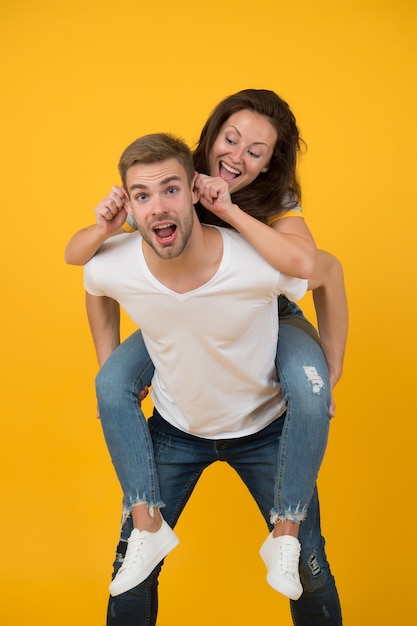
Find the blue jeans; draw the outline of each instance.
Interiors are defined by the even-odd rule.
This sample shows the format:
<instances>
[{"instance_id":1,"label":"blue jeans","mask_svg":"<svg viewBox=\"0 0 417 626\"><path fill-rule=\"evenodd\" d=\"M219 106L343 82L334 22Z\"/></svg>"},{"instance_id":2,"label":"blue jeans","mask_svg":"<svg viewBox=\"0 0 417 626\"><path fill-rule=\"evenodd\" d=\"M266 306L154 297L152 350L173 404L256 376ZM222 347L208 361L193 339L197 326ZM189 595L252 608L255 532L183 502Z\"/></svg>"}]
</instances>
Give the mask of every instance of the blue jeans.
<instances>
[{"instance_id":1,"label":"blue jeans","mask_svg":"<svg viewBox=\"0 0 417 626\"><path fill-rule=\"evenodd\" d=\"M326 447L329 425L330 386L326 362L314 327L305 319L297 306L281 296L279 300L280 324L277 357L277 369L287 407L287 415L277 455L274 474L276 478L274 499L270 502L271 522L281 518L300 522L305 516ZM150 384L154 369L139 330L120 345L102 367L96 378L96 389L103 432L124 494L124 508L126 515L134 504L145 502L150 506L164 507L165 501L161 497L158 477L154 464L153 449L146 421L138 404L138 394L143 387Z\"/></svg>"},{"instance_id":2,"label":"blue jeans","mask_svg":"<svg viewBox=\"0 0 417 626\"><path fill-rule=\"evenodd\" d=\"M154 370L154 366L149 356L140 331L134 333L119 346L101 368L96 378L96 391L101 423L109 452L123 491L123 504L125 512L129 512L134 504L145 502L150 506L163 506L160 496L158 477L155 468L153 448L146 419L138 403L139 393L143 387L150 385Z\"/></svg>"},{"instance_id":3,"label":"blue jeans","mask_svg":"<svg viewBox=\"0 0 417 626\"><path fill-rule=\"evenodd\" d=\"M271 521L274 522L278 519L290 519L295 522L304 520L327 444L330 419L331 388L326 360L319 344L318 334L312 325L306 319L298 306L282 296L279 299L279 334L276 361L277 371L287 409L285 422L280 440L274 500L274 506L271 512Z\"/></svg>"},{"instance_id":4,"label":"blue jeans","mask_svg":"<svg viewBox=\"0 0 417 626\"><path fill-rule=\"evenodd\" d=\"M256 434L236 439L218 440L206 440L183 432L170 425L155 411L148 423L154 447L154 457L161 487L161 496L165 504L164 516L169 526L174 527L205 468L217 461L226 462L236 471L247 487L257 504L270 531L270 504L274 497L276 462L280 440L285 423L284 415ZM327 561L320 529L320 517L317 493L315 488L305 520L300 527L301 554L300 561L300 575L304 593L297 602L290 602L295 626L341 626L342 622L339 600L334 580ZM107 626L154 626L156 622L158 597L157 592L158 577L161 567L161 563L145 581L134 589L109 600L107 619ZM114 575L121 565L132 526L131 515L124 523L114 566Z\"/></svg>"}]
</instances>

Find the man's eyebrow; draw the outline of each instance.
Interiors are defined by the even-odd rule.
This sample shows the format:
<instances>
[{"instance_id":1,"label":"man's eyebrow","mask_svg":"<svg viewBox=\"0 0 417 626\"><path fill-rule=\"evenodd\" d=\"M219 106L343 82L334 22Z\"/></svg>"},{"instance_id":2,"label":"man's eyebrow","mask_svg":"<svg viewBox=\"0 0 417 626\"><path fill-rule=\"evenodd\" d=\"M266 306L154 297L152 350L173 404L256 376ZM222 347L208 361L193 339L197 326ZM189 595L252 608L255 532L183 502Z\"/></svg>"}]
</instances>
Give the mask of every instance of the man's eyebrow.
<instances>
[{"instance_id":1,"label":"man's eyebrow","mask_svg":"<svg viewBox=\"0 0 417 626\"><path fill-rule=\"evenodd\" d=\"M181 177L179 175L175 174L173 174L162 180L160 184L162 186L167 184L173 181L181 181Z\"/></svg>"},{"instance_id":2,"label":"man's eyebrow","mask_svg":"<svg viewBox=\"0 0 417 626\"><path fill-rule=\"evenodd\" d=\"M176 175L171 175L159 182L160 186L164 186L174 181L179 181L181 180L180 176ZM137 182L139 183L133 183L129 187L129 191L131 191L139 189L146 189L150 186L148 185L149 184Z\"/></svg>"}]
</instances>

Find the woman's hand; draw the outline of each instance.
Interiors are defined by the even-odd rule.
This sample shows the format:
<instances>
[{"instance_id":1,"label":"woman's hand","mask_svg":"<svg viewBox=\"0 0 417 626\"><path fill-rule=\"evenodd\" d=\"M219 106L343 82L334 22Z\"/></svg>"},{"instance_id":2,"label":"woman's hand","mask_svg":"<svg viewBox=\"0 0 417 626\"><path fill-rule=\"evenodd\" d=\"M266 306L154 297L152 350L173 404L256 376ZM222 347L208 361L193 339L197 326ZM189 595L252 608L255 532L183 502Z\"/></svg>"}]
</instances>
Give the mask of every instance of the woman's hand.
<instances>
[{"instance_id":1,"label":"woman's hand","mask_svg":"<svg viewBox=\"0 0 417 626\"><path fill-rule=\"evenodd\" d=\"M236 205L232 203L227 182L219 177L213 177L202 174L198 174L195 180L194 186L199 195L199 200L202 205L224 221L230 224L235 213L240 210Z\"/></svg>"},{"instance_id":2,"label":"woman's hand","mask_svg":"<svg viewBox=\"0 0 417 626\"><path fill-rule=\"evenodd\" d=\"M111 192L97 206L94 210L97 226L101 232L110 236L118 233L126 220L126 205L128 198L126 193L123 188L117 186L113 186Z\"/></svg>"}]
</instances>

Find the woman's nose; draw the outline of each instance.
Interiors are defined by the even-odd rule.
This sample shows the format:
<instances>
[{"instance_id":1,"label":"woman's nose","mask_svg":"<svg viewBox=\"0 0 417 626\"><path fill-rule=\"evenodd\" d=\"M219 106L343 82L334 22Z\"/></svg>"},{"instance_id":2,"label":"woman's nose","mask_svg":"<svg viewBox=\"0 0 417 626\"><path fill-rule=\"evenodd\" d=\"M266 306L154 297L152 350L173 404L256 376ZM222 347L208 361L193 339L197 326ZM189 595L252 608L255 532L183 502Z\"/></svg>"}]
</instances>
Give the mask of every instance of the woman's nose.
<instances>
[{"instance_id":1,"label":"woman's nose","mask_svg":"<svg viewBox=\"0 0 417 626\"><path fill-rule=\"evenodd\" d=\"M231 155L233 162L237 163L241 163L243 159L243 150L241 147L237 146L235 146L231 152Z\"/></svg>"}]
</instances>

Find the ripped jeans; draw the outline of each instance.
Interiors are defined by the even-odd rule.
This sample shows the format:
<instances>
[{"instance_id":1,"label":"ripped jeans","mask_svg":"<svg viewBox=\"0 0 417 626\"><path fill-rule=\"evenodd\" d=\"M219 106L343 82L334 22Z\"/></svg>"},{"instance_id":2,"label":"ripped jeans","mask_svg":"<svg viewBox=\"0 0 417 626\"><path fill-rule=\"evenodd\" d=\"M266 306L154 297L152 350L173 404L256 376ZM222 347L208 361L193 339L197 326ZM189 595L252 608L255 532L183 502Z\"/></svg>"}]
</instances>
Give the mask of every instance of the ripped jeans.
<instances>
[{"instance_id":1,"label":"ripped jeans","mask_svg":"<svg viewBox=\"0 0 417 626\"><path fill-rule=\"evenodd\" d=\"M276 458L274 498L270 500L270 514L272 523L278 519L303 520L310 501L327 443L329 424L330 386L326 362L314 328L304 317L299 307L280 295L279 302L279 318L280 322L276 365L287 407L286 418ZM140 332L137 331L120 345L102 367L96 378L96 389L102 427L108 448L124 495L123 505L126 516L134 504L145 502L150 506L164 507L166 503L160 492L160 478L155 470L154 453L147 423L138 403L138 394L143 387L150 384L154 369L149 357Z\"/></svg>"},{"instance_id":2,"label":"ripped jeans","mask_svg":"<svg viewBox=\"0 0 417 626\"><path fill-rule=\"evenodd\" d=\"M196 437L174 428L155 411L148 422L154 447L155 462L160 481L162 499L165 503L164 516L169 526L174 527L205 468L218 461L227 463L237 472L256 502L270 530L270 504L274 496L276 464L279 444L285 424L285 415L279 418L261 431L252 435L235 439L211 440ZM306 518L300 526L299 538L302 546L300 560L300 576L304 591L298 602L290 601L294 626L342 626L342 617L336 585L327 560L320 528L320 516L317 492L314 488ZM107 626L156 626L158 600L157 589L161 563L145 581L130 591L109 599L107 619ZM131 515L123 524L114 567L114 576L122 564L132 526ZM230 576L233 576L233 564L231 564ZM186 611L186 602L182 610Z\"/></svg>"}]
</instances>

